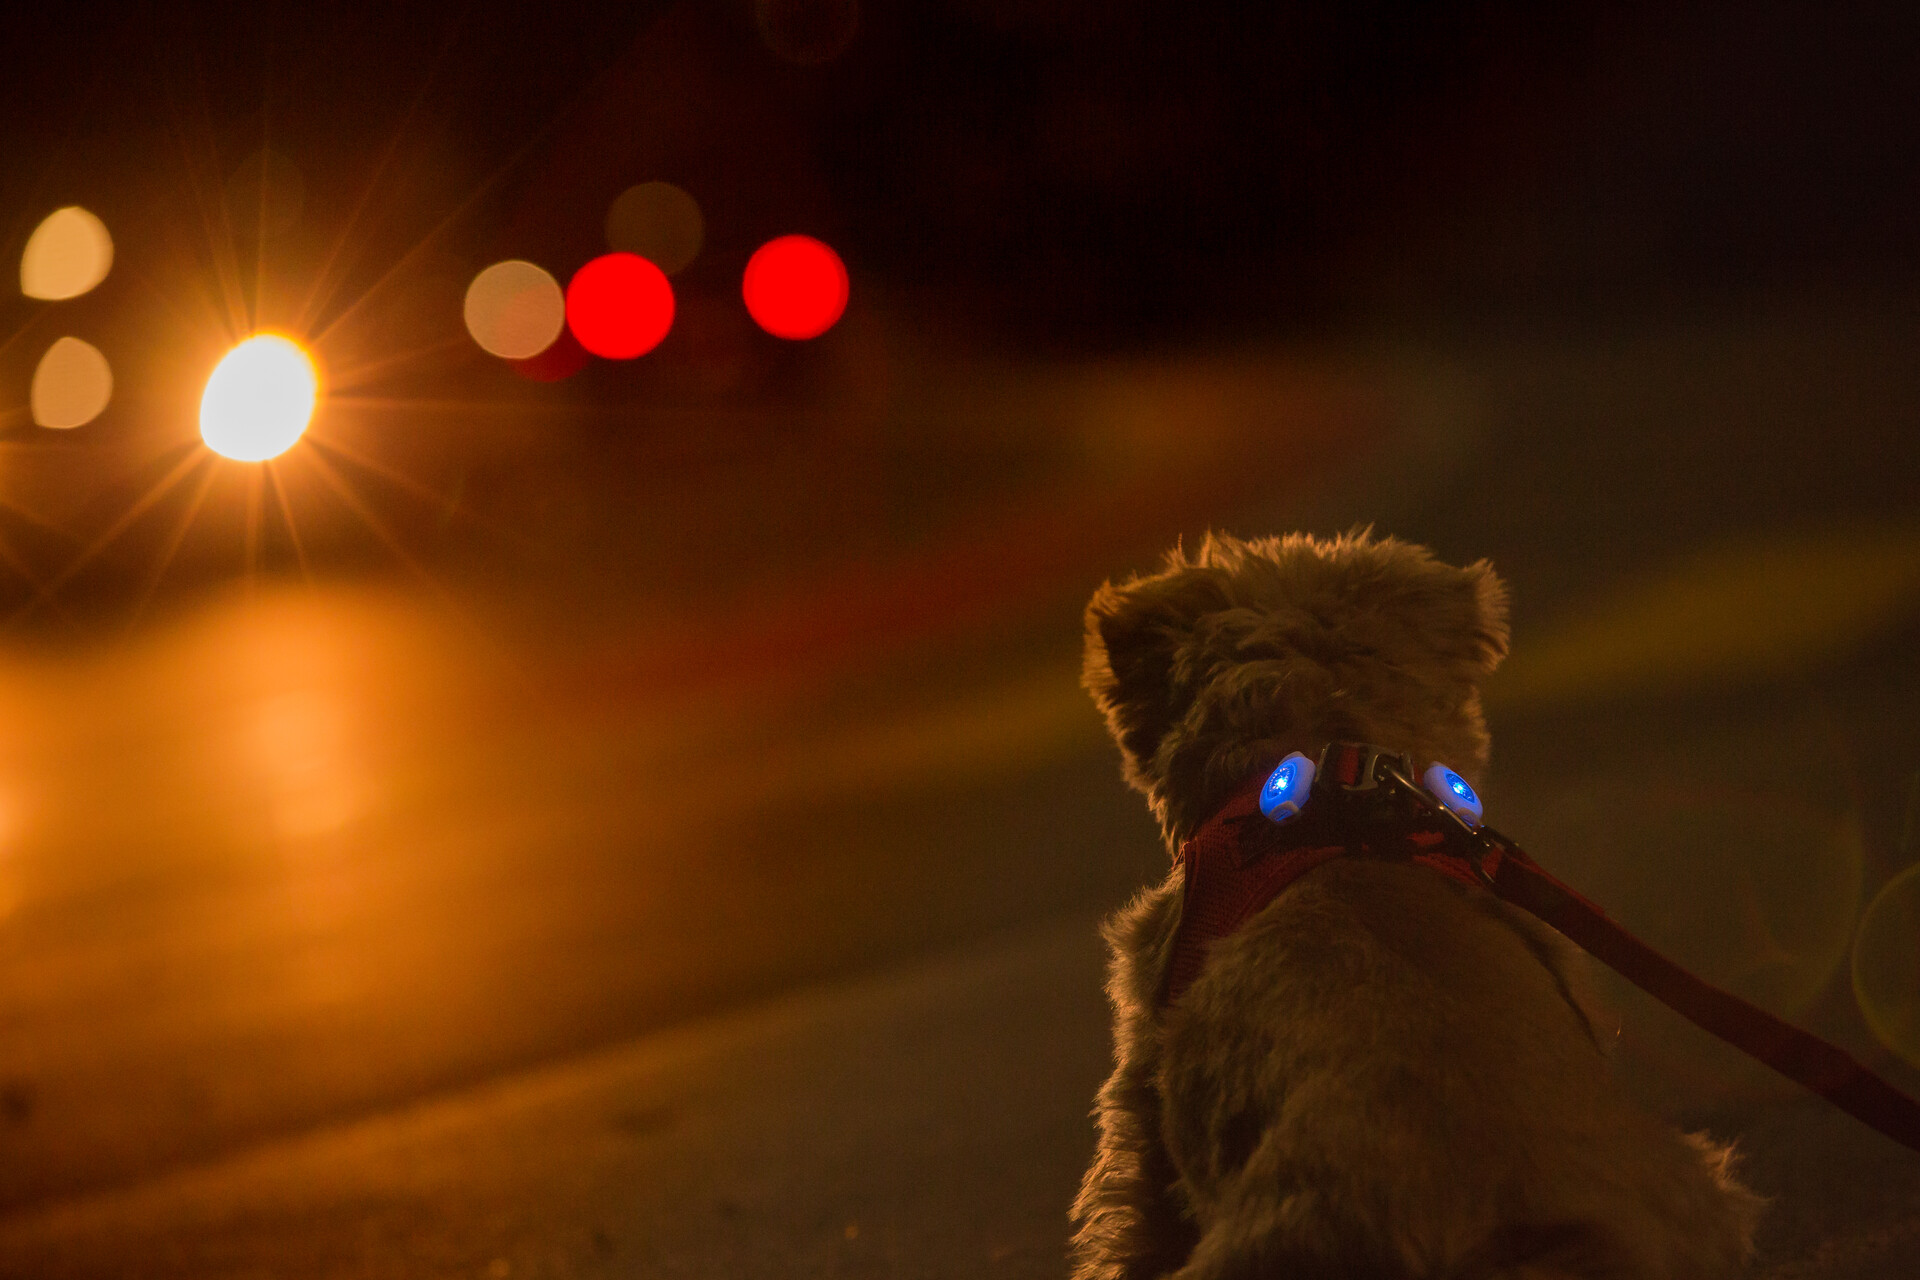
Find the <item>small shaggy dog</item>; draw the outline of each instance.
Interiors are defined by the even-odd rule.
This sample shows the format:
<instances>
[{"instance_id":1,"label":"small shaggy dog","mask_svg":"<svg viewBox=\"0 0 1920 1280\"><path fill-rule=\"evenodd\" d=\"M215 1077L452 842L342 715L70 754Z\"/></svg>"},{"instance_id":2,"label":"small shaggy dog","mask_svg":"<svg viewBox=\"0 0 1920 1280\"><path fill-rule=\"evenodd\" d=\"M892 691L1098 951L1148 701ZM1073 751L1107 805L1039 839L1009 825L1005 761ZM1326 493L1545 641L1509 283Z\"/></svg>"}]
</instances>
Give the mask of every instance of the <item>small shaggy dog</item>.
<instances>
[{"instance_id":1,"label":"small shaggy dog","mask_svg":"<svg viewBox=\"0 0 1920 1280\"><path fill-rule=\"evenodd\" d=\"M1099 1146L1075 1205L1075 1280L1400 1280L1719 1278L1744 1272L1759 1201L1730 1177L1728 1151L1701 1136L1685 1136L1636 1109L1612 1081L1577 950L1551 929L1482 891L1406 862L1343 857L1311 871L1209 950L1198 976L1175 1000L1160 1000L1184 900L1180 868L1108 922L1117 1067L1098 1095ZM1359 534L1327 541L1300 536L1245 542L1215 534L1190 558L1175 550L1161 573L1102 588L1088 606L1085 681L1121 750L1126 780L1146 796L1173 851L1237 790L1294 750L1312 755L1332 739L1368 742L1448 765L1476 783L1489 755L1478 687L1506 653L1505 588L1486 563L1451 568L1415 545Z\"/></svg>"}]
</instances>

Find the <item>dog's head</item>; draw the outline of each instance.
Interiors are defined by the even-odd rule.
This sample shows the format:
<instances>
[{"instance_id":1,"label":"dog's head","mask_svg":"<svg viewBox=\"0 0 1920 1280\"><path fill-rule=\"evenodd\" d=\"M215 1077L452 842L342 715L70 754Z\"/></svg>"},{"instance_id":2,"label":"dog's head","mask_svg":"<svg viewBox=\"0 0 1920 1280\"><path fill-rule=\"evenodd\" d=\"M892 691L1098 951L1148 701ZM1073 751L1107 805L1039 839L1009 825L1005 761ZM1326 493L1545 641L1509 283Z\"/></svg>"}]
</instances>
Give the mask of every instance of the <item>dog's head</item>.
<instances>
[{"instance_id":1,"label":"dog's head","mask_svg":"<svg viewBox=\"0 0 1920 1280\"><path fill-rule=\"evenodd\" d=\"M1301 535L1246 541L1212 533L1191 556L1176 548L1161 572L1101 587L1087 608L1084 680L1122 751L1125 778L1147 797L1171 846L1186 838L1251 772L1292 749L1311 751L1333 738L1364 741L1407 751L1419 767L1438 759L1476 781L1489 751L1479 696L1480 684L1506 654L1506 589L1484 560L1462 569L1443 564L1422 547L1362 532L1324 541Z\"/></svg>"}]
</instances>

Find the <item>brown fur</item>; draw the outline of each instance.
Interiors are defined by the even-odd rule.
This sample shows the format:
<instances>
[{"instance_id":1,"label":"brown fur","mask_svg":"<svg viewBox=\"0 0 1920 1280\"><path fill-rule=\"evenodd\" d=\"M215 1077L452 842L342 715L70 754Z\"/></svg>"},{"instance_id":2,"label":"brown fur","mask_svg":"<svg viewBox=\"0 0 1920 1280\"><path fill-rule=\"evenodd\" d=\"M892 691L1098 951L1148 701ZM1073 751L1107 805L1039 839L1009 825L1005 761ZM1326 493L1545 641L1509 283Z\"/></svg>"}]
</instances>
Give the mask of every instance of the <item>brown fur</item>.
<instances>
[{"instance_id":1,"label":"brown fur","mask_svg":"<svg viewBox=\"0 0 1920 1280\"><path fill-rule=\"evenodd\" d=\"M1099 1147L1075 1205L1075 1280L1309 1280L1550 1280L1688 1280L1741 1274L1759 1202L1732 1179L1725 1148L1675 1131L1635 1109L1611 1081L1576 951L1557 934L1497 900L1417 867L1343 859L1303 878L1210 953L1203 973L1170 1009L1154 1008L1181 908L1179 870L1108 922L1117 1067L1098 1095ZM1505 589L1485 563L1454 569L1415 546L1362 533L1324 542L1301 536L1246 542L1214 534L1190 557L1176 550L1161 573L1101 588L1088 608L1085 680L1121 749L1126 778L1146 796L1172 850L1261 765L1336 738L1373 742L1453 766L1477 785L1488 755L1478 687L1506 653Z\"/></svg>"}]
</instances>

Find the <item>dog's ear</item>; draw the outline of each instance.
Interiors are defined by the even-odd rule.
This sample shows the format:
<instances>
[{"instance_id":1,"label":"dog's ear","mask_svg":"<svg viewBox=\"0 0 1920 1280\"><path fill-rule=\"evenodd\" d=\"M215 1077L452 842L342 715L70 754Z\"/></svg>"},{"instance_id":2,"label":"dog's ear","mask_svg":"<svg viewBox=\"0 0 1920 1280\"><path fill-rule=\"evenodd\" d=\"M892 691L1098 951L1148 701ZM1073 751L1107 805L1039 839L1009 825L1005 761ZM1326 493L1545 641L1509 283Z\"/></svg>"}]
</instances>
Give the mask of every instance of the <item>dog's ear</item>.
<instances>
[{"instance_id":1,"label":"dog's ear","mask_svg":"<svg viewBox=\"0 0 1920 1280\"><path fill-rule=\"evenodd\" d=\"M1151 796L1154 789L1153 762L1162 741L1192 700L1191 676L1181 659L1200 617L1229 606L1228 596L1217 574L1191 565L1174 552L1168 571L1119 584L1107 583L1097 590L1087 608L1083 680L1122 752L1125 776L1132 785Z\"/></svg>"},{"instance_id":2,"label":"dog's ear","mask_svg":"<svg viewBox=\"0 0 1920 1280\"><path fill-rule=\"evenodd\" d=\"M1460 625L1456 635L1459 655L1475 672L1474 686L1496 670L1508 653L1509 639L1508 611L1510 593L1487 560L1480 560L1460 570L1462 580Z\"/></svg>"}]
</instances>

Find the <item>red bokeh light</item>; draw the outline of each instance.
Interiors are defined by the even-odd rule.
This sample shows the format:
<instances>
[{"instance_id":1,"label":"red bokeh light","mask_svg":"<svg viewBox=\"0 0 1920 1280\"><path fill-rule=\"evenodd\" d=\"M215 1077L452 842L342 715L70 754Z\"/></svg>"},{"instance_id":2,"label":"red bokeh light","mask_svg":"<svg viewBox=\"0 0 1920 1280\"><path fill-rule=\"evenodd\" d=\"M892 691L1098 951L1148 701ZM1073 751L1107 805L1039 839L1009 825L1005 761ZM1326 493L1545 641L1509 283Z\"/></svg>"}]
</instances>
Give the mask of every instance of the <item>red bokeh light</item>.
<instances>
[{"instance_id":1,"label":"red bokeh light","mask_svg":"<svg viewBox=\"0 0 1920 1280\"><path fill-rule=\"evenodd\" d=\"M650 261L632 253L616 252L593 259L576 272L566 290L566 316L569 329L582 347L592 354L611 359L632 359L653 349L666 335L673 322L675 307L673 292L665 274Z\"/></svg>"},{"instance_id":2,"label":"red bokeh light","mask_svg":"<svg viewBox=\"0 0 1920 1280\"><path fill-rule=\"evenodd\" d=\"M848 274L839 256L828 245L805 235L787 235L767 242L751 256L744 274L741 292L750 315L768 333L787 339L809 339L824 333L842 316L849 298Z\"/></svg>"}]
</instances>

